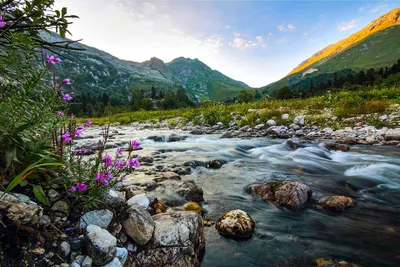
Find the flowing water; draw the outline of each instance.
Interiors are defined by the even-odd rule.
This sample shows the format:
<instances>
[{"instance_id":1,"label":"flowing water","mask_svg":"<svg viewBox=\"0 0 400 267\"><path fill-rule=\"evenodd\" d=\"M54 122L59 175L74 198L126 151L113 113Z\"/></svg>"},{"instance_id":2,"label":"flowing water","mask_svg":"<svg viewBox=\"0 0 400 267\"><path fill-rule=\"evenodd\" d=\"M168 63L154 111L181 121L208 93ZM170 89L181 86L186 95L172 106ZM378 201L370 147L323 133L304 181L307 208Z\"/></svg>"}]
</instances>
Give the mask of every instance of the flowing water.
<instances>
[{"instance_id":1,"label":"flowing water","mask_svg":"<svg viewBox=\"0 0 400 267\"><path fill-rule=\"evenodd\" d=\"M206 250L202 263L202 267L209 266L310 266L313 260L319 257L341 259L367 266L398 266L400 255L400 147L354 146L350 152L329 151L321 147L318 142L312 142L295 150L291 148L285 140L257 139L220 139L219 135L193 136L186 134L188 138L182 141L173 143L144 140L142 154L149 155L156 151L161 151L160 155L166 158L154 164L180 164L189 160L201 160L220 159L228 161L221 169L212 170L199 167L190 175L182 176L182 179L192 179L203 189L205 202L202 207L207 211L207 218L215 220L229 210L242 209L252 217L256 224L254 235L250 239L240 241L227 238L218 234L214 227L205 227ZM246 192L246 186L253 183L263 183L274 179L299 181L309 186L313 191L313 198L317 199L326 195L344 195L354 197L358 202L357 207L347 210L341 214L326 213L311 207L301 212L294 212L279 208L273 204L253 197ZM120 139L125 141L135 138L145 139L148 135L160 135L167 136L172 132L128 131Z\"/></svg>"}]
</instances>

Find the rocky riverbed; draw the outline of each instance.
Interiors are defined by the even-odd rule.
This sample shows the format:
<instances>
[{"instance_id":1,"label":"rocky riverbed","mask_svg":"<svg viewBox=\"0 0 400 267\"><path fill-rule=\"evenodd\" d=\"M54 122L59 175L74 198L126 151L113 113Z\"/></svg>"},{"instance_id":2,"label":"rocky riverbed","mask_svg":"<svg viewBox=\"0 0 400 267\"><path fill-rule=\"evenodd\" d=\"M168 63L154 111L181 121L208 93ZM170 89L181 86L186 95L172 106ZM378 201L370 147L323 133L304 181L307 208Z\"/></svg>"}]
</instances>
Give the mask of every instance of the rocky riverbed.
<instances>
[{"instance_id":1,"label":"rocky riverbed","mask_svg":"<svg viewBox=\"0 0 400 267\"><path fill-rule=\"evenodd\" d=\"M162 128L163 125L143 124L111 127L107 153L114 154L118 147L126 148L131 140L136 139L142 142L143 150L138 151L141 167L103 199L109 208L81 214L79 218L71 218L73 207L58 197L56 190L47 192L52 204L51 209L44 209L20 195L7 195L0 205L6 223L14 220L23 221L23 225L33 230L52 229L57 238L49 244L39 238L37 245L29 248L17 243L18 249L23 249L29 257L36 257L37 266L198 266L313 266L394 266L399 263L400 253L398 242L400 235L400 147L400 128L380 129L366 125L338 130L309 126L304 117L298 116L289 126L278 126L271 120L252 128L218 124L211 126L183 126L179 129ZM101 132L99 126L87 130L75 144L76 148L86 148L94 154ZM3 247L3 253L9 253L11 245Z\"/></svg>"}]
</instances>

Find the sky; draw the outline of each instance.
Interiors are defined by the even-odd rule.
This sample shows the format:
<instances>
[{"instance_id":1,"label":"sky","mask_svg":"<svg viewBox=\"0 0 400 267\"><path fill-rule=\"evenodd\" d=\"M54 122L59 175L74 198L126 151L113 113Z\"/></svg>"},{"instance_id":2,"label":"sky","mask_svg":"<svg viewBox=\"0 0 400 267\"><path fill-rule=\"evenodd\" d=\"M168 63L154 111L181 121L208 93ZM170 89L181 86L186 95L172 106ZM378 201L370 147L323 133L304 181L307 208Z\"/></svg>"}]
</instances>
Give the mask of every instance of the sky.
<instances>
[{"instance_id":1,"label":"sky","mask_svg":"<svg viewBox=\"0 0 400 267\"><path fill-rule=\"evenodd\" d=\"M215 1L145 1L123 0L55 0L55 8L68 7L68 13L80 16L68 27L72 34L69 38L76 40L81 39L84 44L98 48L122 59L140 62L156 57L167 63L178 57L197 58L209 66L236 80L242 81L253 87L261 87L282 78L303 61L319 50L346 37L365 26L373 20L394 8L400 7L400 3L391 1L229 1L225 0Z\"/></svg>"}]
</instances>

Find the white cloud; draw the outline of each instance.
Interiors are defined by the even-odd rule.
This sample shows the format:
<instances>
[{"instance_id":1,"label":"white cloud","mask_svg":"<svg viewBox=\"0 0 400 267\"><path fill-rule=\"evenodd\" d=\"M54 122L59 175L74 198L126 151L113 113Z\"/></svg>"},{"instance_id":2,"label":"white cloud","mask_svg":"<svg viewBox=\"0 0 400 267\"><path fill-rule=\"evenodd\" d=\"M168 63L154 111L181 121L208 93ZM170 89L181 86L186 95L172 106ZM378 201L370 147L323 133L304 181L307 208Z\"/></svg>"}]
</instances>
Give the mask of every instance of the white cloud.
<instances>
[{"instance_id":1,"label":"white cloud","mask_svg":"<svg viewBox=\"0 0 400 267\"><path fill-rule=\"evenodd\" d=\"M225 28L226 29L230 29L233 28L229 25L226 25Z\"/></svg>"},{"instance_id":2,"label":"white cloud","mask_svg":"<svg viewBox=\"0 0 400 267\"><path fill-rule=\"evenodd\" d=\"M286 25L282 24L277 26L278 30L282 32L288 31L292 31L296 28L292 23L291 25L290 23Z\"/></svg>"},{"instance_id":3,"label":"white cloud","mask_svg":"<svg viewBox=\"0 0 400 267\"><path fill-rule=\"evenodd\" d=\"M288 40L288 38L284 37L282 38L277 39L276 43L279 45L287 42Z\"/></svg>"},{"instance_id":4,"label":"white cloud","mask_svg":"<svg viewBox=\"0 0 400 267\"><path fill-rule=\"evenodd\" d=\"M229 46L234 47L232 48L237 48L242 50L255 47L261 45L263 48L263 37L261 36L256 36L256 40L249 40L244 38L247 36L242 36L241 34L237 33L234 34L234 38L230 43L229 41Z\"/></svg>"},{"instance_id":5,"label":"white cloud","mask_svg":"<svg viewBox=\"0 0 400 267\"><path fill-rule=\"evenodd\" d=\"M268 36L272 36L272 33L270 32L269 31Z\"/></svg>"},{"instance_id":6,"label":"white cloud","mask_svg":"<svg viewBox=\"0 0 400 267\"><path fill-rule=\"evenodd\" d=\"M288 24L287 27L288 31L291 31L295 29L296 27L292 24Z\"/></svg>"},{"instance_id":7,"label":"white cloud","mask_svg":"<svg viewBox=\"0 0 400 267\"><path fill-rule=\"evenodd\" d=\"M369 11L373 13L374 13L379 11L387 7L389 5L386 3L384 4L382 4L374 7Z\"/></svg>"},{"instance_id":8,"label":"white cloud","mask_svg":"<svg viewBox=\"0 0 400 267\"><path fill-rule=\"evenodd\" d=\"M358 20L355 19L351 20L347 22L343 22L337 26L337 30L339 31L343 31L353 28L357 26L357 21Z\"/></svg>"},{"instance_id":9,"label":"white cloud","mask_svg":"<svg viewBox=\"0 0 400 267\"><path fill-rule=\"evenodd\" d=\"M307 36L308 36L308 32L305 32L304 35Z\"/></svg>"}]
</instances>

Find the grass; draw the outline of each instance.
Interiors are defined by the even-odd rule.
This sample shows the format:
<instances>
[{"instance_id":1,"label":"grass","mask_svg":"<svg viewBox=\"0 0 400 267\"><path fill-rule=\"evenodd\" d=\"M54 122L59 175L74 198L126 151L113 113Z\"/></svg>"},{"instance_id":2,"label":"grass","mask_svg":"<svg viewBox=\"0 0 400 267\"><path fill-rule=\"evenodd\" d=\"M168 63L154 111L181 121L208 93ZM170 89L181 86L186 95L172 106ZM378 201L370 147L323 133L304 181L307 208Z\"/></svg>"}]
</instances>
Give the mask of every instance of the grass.
<instances>
[{"instance_id":1,"label":"grass","mask_svg":"<svg viewBox=\"0 0 400 267\"><path fill-rule=\"evenodd\" d=\"M270 119L274 119L279 124L290 124L295 116L302 114L306 116L307 121L316 125L323 125L332 126L337 123L327 115L327 109L331 110L331 116L337 116L336 121L365 114L381 114L388 112L388 108L391 104L400 103L400 90L397 86L388 88L366 88L360 91L341 91L334 93L329 92L325 95L306 99L278 100L265 100L257 102L247 103L240 103L227 105L208 102L200 105L194 108L189 108L169 110L127 112L99 118L91 118L94 124L100 125L117 123L122 124L129 124L133 122L160 121L167 119L180 117L185 121L192 121L195 125L203 122L213 125L220 121L226 125L231 121L236 121L240 126L248 125L252 126L265 122ZM382 123L376 118L371 117L367 120L372 124L381 125ZM289 113L289 119L283 120L280 116L285 113ZM89 118L81 118L77 121L82 122Z\"/></svg>"}]
</instances>

